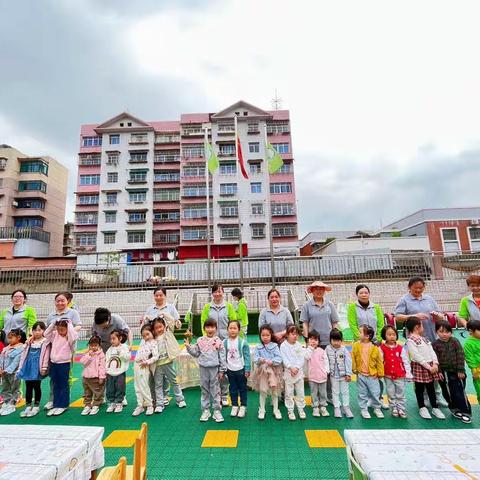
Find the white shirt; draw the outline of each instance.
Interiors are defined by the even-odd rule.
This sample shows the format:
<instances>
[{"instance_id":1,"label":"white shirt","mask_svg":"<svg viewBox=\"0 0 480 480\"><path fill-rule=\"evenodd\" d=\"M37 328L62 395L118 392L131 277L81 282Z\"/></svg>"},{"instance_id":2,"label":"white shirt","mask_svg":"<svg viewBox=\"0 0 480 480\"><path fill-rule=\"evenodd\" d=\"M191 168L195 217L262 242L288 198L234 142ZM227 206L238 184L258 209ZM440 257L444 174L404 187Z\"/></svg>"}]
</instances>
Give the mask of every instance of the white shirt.
<instances>
[{"instance_id":1,"label":"white shirt","mask_svg":"<svg viewBox=\"0 0 480 480\"><path fill-rule=\"evenodd\" d=\"M227 365L227 369L233 371L238 371L244 368L244 361L243 357L240 353L239 348L239 338L232 340L228 337L227 344L227 359L226 357Z\"/></svg>"}]
</instances>

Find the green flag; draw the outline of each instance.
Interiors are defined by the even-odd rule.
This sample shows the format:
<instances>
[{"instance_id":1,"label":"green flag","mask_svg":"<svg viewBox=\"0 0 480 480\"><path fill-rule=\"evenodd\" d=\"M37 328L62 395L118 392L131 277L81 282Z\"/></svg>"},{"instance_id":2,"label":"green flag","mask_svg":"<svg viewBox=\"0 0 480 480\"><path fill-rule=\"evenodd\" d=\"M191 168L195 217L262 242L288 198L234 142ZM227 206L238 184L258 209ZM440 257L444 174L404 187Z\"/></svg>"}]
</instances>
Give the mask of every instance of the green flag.
<instances>
[{"instance_id":1,"label":"green flag","mask_svg":"<svg viewBox=\"0 0 480 480\"><path fill-rule=\"evenodd\" d=\"M283 165L283 160L279 154L270 143L267 142L266 148L266 152L268 161L268 170L270 174L276 173Z\"/></svg>"},{"instance_id":2,"label":"green flag","mask_svg":"<svg viewBox=\"0 0 480 480\"><path fill-rule=\"evenodd\" d=\"M219 167L219 161L211 144L207 142L205 142L205 156L207 159L208 168L209 172L213 174Z\"/></svg>"}]
</instances>

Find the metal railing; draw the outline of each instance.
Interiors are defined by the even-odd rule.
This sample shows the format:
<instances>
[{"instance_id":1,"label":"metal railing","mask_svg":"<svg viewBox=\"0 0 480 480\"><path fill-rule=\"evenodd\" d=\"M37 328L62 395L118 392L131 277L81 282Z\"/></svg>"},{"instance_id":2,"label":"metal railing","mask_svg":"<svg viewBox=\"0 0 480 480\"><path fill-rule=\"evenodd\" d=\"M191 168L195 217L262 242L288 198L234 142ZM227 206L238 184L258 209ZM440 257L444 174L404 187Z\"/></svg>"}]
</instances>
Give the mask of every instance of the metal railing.
<instances>
[{"instance_id":1,"label":"metal railing","mask_svg":"<svg viewBox=\"0 0 480 480\"><path fill-rule=\"evenodd\" d=\"M48 243L50 242L50 233L43 230L39 228L29 227L0 227L0 239L29 239L36 240Z\"/></svg>"}]
</instances>

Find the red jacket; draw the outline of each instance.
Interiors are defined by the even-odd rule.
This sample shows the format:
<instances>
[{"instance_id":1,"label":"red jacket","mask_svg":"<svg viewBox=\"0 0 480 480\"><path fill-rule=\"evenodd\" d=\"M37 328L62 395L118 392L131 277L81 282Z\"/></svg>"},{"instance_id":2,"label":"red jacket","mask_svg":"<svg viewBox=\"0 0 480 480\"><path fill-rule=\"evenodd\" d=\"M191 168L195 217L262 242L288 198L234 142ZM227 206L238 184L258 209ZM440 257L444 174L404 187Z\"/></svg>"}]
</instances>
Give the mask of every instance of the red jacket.
<instances>
[{"instance_id":1,"label":"red jacket","mask_svg":"<svg viewBox=\"0 0 480 480\"><path fill-rule=\"evenodd\" d=\"M402 346L397 344L394 348L392 348L382 343L380 347L382 351L384 360L384 376L392 379L403 378L406 376L406 372L402 355Z\"/></svg>"}]
</instances>

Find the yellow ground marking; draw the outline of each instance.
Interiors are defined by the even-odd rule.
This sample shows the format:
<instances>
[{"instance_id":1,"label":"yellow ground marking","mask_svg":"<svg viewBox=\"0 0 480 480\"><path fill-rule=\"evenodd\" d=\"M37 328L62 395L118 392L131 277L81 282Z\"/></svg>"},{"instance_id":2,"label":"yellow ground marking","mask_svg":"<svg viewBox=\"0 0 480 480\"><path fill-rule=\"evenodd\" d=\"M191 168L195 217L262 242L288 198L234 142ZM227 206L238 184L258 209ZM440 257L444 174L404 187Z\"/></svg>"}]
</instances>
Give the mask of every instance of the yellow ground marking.
<instances>
[{"instance_id":1,"label":"yellow ground marking","mask_svg":"<svg viewBox=\"0 0 480 480\"><path fill-rule=\"evenodd\" d=\"M115 430L102 442L103 446L107 448L127 448L133 446L137 437L139 436L140 432L139 430Z\"/></svg>"},{"instance_id":2,"label":"yellow ground marking","mask_svg":"<svg viewBox=\"0 0 480 480\"><path fill-rule=\"evenodd\" d=\"M305 434L308 444L310 448L345 448L345 444L341 435L337 430L305 430Z\"/></svg>"},{"instance_id":3,"label":"yellow ground marking","mask_svg":"<svg viewBox=\"0 0 480 480\"><path fill-rule=\"evenodd\" d=\"M478 400L476 395L474 394L468 394L467 396L470 403L470 404L475 405L479 404L478 403Z\"/></svg>"},{"instance_id":4,"label":"yellow ground marking","mask_svg":"<svg viewBox=\"0 0 480 480\"><path fill-rule=\"evenodd\" d=\"M357 380L357 376L356 374L352 374L351 376L351 380L352 382L356 382Z\"/></svg>"},{"instance_id":5,"label":"yellow ground marking","mask_svg":"<svg viewBox=\"0 0 480 480\"><path fill-rule=\"evenodd\" d=\"M16 408L20 408L24 406L25 406L26 402L24 398L21 398L16 404Z\"/></svg>"},{"instance_id":6,"label":"yellow ground marking","mask_svg":"<svg viewBox=\"0 0 480 480\"><path fill-rule=\"evenodd\" d=\"M312 405L312 401L311 396L305 396L305 404L306 406L310 406Z\"/></svg>"},{"instance_id":7,"label":"yellow ground marking","mask_svg":"<svg viewBox=\"0 0 480 480\"><path fill-rule=\"evenodd\" d=\"M72 408L83 408L84 406L84 401L83 397L80 397L80 398L71 403L70 406Z\"/></svg>"},{"instance_id":8,"label":"yellow ground marking","mask_svg":"<svg viewBox=\"0 0 480 480\"><path fill-rule=\"evenodd\" d=\"M126 384L127 384L132 381L134 377L132 376L127 376L126 379Z\"/></svg>"},{"instance_id":9,"label":"yellow ground marking","mask_svg":"<svg viewBox=\"0 0 480 480\"><path fill-rule=\"evenodd\" d=\"M202 443L201 448L236 448L238 443L239 430L207 430Z\"/></svg>"}]
</instances>

